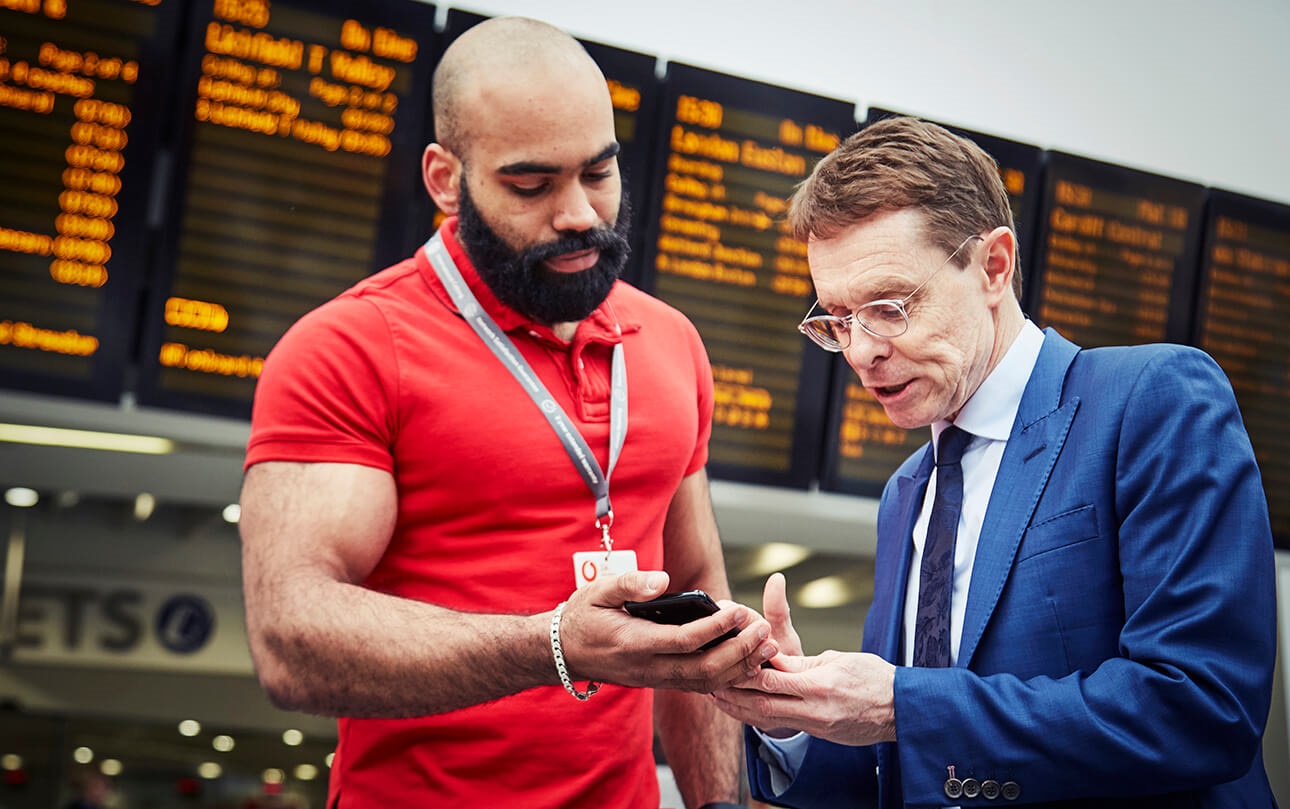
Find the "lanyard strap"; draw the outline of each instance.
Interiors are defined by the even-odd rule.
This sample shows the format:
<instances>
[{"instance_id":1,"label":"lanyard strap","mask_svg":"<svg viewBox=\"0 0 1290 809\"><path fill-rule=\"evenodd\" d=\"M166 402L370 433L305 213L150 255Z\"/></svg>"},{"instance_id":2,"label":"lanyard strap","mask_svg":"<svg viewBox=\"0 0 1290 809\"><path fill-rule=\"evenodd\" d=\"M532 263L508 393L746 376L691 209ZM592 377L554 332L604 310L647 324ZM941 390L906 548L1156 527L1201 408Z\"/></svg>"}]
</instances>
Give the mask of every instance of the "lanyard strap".
<instances>
[{"instance_id":1,"label":"lanyard strap","mask_svg":"<svg viewBox=\"0 0 1290 809\"><path fill-rule=\"evenodd\" d=\"M432 266L461 314L485 344L512 374L529 395L561 441L574 466L595 497L597 525L607 531L614 517L609 499L609 476L613 471L624 443L627 425L627 382L621 341L613 347L611 371L610 453L608 474L604 473L586 442L506 334L480 305L462 277L437 232L426 244L426 252Z\"/></svg>"}]
</instances>

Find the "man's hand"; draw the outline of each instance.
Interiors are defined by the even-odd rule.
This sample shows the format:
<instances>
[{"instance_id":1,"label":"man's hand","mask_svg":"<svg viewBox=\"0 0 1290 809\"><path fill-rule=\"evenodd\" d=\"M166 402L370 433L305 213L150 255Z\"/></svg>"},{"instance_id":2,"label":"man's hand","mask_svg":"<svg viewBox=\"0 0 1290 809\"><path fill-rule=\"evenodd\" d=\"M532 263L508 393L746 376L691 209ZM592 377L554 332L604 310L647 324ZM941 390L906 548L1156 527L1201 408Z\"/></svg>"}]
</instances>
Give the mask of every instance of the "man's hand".
<instances>
[{"instance_id":1,"label":"man's hand","mask_svg":"<svg viewBox=\"0 0 1290 809\"><path fill-rule=\"evenodd\" d=\"M770 662L773 669L759 670L754 677L713 694L714 703L730 716L775 736L787 736L799 731L843 744L860 745L895 740L893 698L894 666L873 655L828 651L818 656L804 657L800 639L792 624L786 594L786 580L780 572L770 575L764 588L763 609L771 628L771 641L781 650Z\"/></svg>"},{"instance_id":2,"label":"man's hand","mask_svg":"<svg viewBox=\"0 0 1290 809\"><path fill-rule=\"evenodd\" d=\"M791 622L790 610L786 594L786 579L782 573L776 572L769 576L764 588L763 601L763 611L772 628L772 639L777 643L781 655L803 656L803 649L800 639Z\"/></svg>"},{"instance_id":3,"label":"man's hand","mask_svg":"<svg viewBox=\"0 0 1290 809\"><path fill-rule=\"evenodd\" d=\"M769 732L790 728L806 732L813 736L848 745L864 745L895 740L893 693L895 666L872 654L827 651L818 656L802 657L781 654L773 660L776 669L760 670L754 678L713 694L714 701L721 710L734 718Z\"/></svg>"},{"instance_id":4,"label":"man's hand","mask_svg":"<svg viewBox=\"0 0 1290 809\"><path fill-rule=\"evenodd\" d=\"M566 662L572 677L639 687L666 688L708 693L747 681L758 673L760 664L776 654L779 648L770 638L771 625L752 610L731 602L722 602L719 612L681 626L662 625L628 615L622 608L626 601L646 601L665 593L669 579L663 571L638 571L595 582L573 593L562 616L561 639ZM704 652L696 650L734 628L740 633Z\"/></svg>"}]
</instances>

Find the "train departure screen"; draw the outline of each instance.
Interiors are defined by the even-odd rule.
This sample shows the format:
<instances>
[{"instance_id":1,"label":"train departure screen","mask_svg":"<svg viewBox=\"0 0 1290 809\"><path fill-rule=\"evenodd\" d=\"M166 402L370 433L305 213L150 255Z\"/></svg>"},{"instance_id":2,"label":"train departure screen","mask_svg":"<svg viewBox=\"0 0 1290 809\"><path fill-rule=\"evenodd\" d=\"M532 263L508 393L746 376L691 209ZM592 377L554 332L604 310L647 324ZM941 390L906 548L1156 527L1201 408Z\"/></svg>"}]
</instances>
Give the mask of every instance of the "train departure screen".
<instances>
[{"instance_id":1,"label":"train departure screen","mask_svg":"<svg viewBox=\"0 0 1290 809\"><path fill-rule=\"evenodd\" d=\"M689 315L703 337L712 362L715 384L715 417L710 459L714 477L804 487L816 476L827 395L829 355L808 346L795 327L814 300L804 244L790 236L785 221L786 199L819 159L855 129L852 104L676 64L669 66L659 117L660 134L644 255L648 289Z\"/></svg>"},{"instance_id":2,"label":"train departure screen","mask_svg":"<svg viewBox=\"0 0 1290 809\"><path fill-rule=\"evenodd\" d=\"M185 125L172 208L182 214L170 227L164 271L158 274L150 301L140 387L141 402L246 416L263 359L276 340L296 319L370 273L403 257L406 206L419 179L419 150L431 68L434 6L410 0L386 0L362 4L274 0L213 0L193 14L181 107Z\"/></svg>"},{"instance_id":3,"label":"train departure screen","mask_svg":"<svg viewBox=\"0 0 1290 809\"><path fill-rule=\"evenodd\" d=\"M820 484L822 489L841 492L877 496L888 478L909 454L931 438L928 429L905 430L892 424L879 404L863 387L841 355L834 359L835 366L824 464ZM1008 193L1022 257L1023 274L1032 246L1044 153L1039 147L942 124L955 133L973 141L997 161L1001 178ZM871 107L866 120L870 123L900 114Z\"/></svg>"},{"instance_id":4,"label":"train departure screen","mask_svg":"<svg viewBox=\"0 0 1290 809\"><path fill-rule=\"evenodd\" d=\"M1189 333L1204 188L1190 183L1060 153L1051 153L1046 167L1039 241L1027 280L1030 288L1028 310L1041 328L1051 326L1083 347L1165 341L1185 342Z\"/></svg>"},{"instance_id":5,"label":"train departure screen","mask_svg":"<svg viewBox=\"0 0 1290 809\"><path fill-rule=\"evenodd\" d=\"M146 245L146 219L159 123L158 100L165 95L165 76L182 7L173 0L16 0L0 4L0 181L4 189L0 204L0 379L5 387L114 400L122 393L125 365L132 347L134 316Z\"/></svg>"},{"instance_id":6,"label":"train departure screen","mask_svg":"<svg viewBox=\"0 0 1290 809\"><path fill-rule=\"evenodd\" d=\"M633 209L639 211L645 207L651 187L651 160L654 154L655 121L658 114L659 86L655 74L656 57L583 40L584 46L605 75L613 105L616 137L621 147L618 160L623 182L623 192ZM640 285L646 228L639 214L633 218L631 242L632 254L622 277L629 282Z\"/></svg>"},{"instance_id":7,"label":"train departure screen","mask_svg":"<svg viewBox=\"0 0 1290 809\"><path fill-rule=\"evenodd\" d=\"M1216 359L1231 381L1260 466L1278 547L1290 549L1290 433L1287 429L1287 416L1290 412L1290 294L1290 207L1214 190L1205 221L1205 245L1201 262L1201 291L1197 315L1197 345Z\"/></svg>"}]
</instances>

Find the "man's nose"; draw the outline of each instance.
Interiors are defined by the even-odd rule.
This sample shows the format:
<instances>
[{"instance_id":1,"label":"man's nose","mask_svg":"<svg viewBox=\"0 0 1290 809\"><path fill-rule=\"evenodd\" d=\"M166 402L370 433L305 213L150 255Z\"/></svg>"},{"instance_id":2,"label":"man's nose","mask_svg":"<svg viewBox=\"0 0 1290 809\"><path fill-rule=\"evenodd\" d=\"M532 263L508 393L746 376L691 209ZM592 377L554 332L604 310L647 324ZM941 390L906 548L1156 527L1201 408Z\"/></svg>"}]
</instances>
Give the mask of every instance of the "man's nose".
<instances>
[{"instance_id":1,"label":"man's nose","mask_svg":"<svg viewBox=\"0 0 1290 809\"><path fill-rule=\"evenodd\" d=\"M891 339L878 337L869 332L860 325L858 318L853 318L850 323L850 328L849 332L850 344L843 350L844 356L853 369L869 368L876 362L889 356L891 351Z\"/></svg>"},{"instance_id":2,"label":"man's nose","mask_svg":"<svg viewBox=\"0 0 1290 809\"><path fill-rule=\"evenodd\" d=\"M579 232L591 229L599 224L599 216L592 204L587 190L577 183L573 183L557 200L557 209L553 215L552 227L558 232Z\"/></svg>"}]
</instances>

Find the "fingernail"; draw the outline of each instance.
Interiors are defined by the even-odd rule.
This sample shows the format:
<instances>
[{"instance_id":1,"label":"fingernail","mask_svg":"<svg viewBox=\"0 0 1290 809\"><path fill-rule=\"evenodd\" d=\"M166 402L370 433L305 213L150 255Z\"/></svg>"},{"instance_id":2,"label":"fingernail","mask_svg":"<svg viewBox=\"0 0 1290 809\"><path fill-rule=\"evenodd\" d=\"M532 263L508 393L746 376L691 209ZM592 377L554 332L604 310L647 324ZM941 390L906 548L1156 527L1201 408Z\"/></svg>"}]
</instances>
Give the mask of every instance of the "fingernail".
<instances>
[{"instance_id":1,"label":"fingernail","mask_svg":"<svg viewBox=\"0 0 1290 809\"><path fill-rule=\"evenodd\" d=\"M656 573L648 575L645 581L645 588L648 592L652 592L656 591L662 587L662 576Z\"/></svg>"},{"instance_id":2,"label":"fingernail","mask_svg":"<svg viewBox=\"0 0 1290 809\"><path fill-rule=\"evenodd\" d=\"M760 625L757 630L757 637L759 641L764 639L768 637L769 633L769 627L764 625Z\"/></svg>"},{"instance_id":3,"label":"fingernail","mask_svg":"<svg viewBox=\"0 0 1290 809\"><path fill-rule=\"evenodd\" d=\"M759 653L761 658L764 660L768 660L776 654L775 646L768 644L761 648Z\"/></svg>"}]
</instances>

